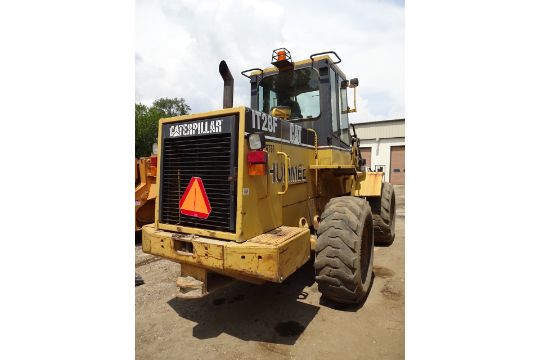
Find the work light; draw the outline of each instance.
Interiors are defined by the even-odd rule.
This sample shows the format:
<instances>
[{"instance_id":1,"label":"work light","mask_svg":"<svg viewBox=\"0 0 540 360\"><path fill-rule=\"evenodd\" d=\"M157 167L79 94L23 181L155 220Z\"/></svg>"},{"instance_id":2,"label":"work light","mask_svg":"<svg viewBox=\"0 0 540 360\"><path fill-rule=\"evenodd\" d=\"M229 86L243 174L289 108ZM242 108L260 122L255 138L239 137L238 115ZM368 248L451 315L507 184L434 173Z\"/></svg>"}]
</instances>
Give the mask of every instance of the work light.
<instances>
[{"instance_id":1,"label":"work light","mask_svg":"<svg viewBox=\"0 0 540 360\"><path fill-rule=\"evenodd\" d=\"M263 149L265 146L265 141L264 134L260 133L253 133L255 134L250 134L248 138L249 142L249 146L251 150L256 150Z\"/></svg>"}]
</instances>

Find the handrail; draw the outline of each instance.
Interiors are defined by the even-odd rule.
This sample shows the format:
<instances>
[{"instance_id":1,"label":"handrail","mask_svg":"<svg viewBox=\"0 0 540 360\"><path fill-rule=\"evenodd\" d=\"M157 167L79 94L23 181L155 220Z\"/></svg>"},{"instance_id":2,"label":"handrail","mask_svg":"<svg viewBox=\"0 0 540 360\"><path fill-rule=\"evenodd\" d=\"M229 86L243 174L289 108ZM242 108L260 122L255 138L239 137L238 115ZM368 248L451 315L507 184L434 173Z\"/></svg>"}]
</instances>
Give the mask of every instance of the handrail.
<instances>
[{"instance_id":1,"label":"handrail","mask_svg":"<svg viewBox=\"0 0 540 360\"><path fill-rule=\"evenodd\" d=\"M333 63L336 64L337 64L341 62L341 58L339 57L335 51L325 51L323 52L317 53L310 55L310 60L311 58L313 64L314 59L315 55L316 56L327 54L334 54L337 58L339 61Z\"/></svg>"},{"instance_id":2,"label":"handrail","mask_svg":"<svg viewBox=\"0 0 540 360\"><path fill-rule=\"evenodd\" d=\"M318 138L317 133L314 129L310 128L305 129L309 132L312 132L314 135L314 139L315 157L317 160L318 156Z\"/></svg>"},{"instance_id":3,"label":"handrail","mask_svg":"<svg viewBox=\"0 0 540 360\"><path fill-rule=\"evenodd\" d=\"M256 74L256 76L263 75L264 73L263 69L257 68L253 68L251 69L245 70L241 72L242 75L247 78L250 79L250 76L246 75L246 73L252 71L256 70L260 71L260 74Z\"/></svg>"},{"instance_id":4,"label":"handrail","mask_svg":"<svg viewBox=\"0 0 540 360\"><path fill-rule=\"evenodd\" d=\"M317 133L314 129L310 128L307 128L308 133L309 132L313 132L314 136L315 159L315 165L318 166L318 137ZM318 195L318 169L315 169L315 186L316 192Z\"/></svg>"},{"instance_id":5,"label":"handrail","mask_svg":"<svg viewBox=\"0 0 540 360\"><path fill-rule=\"evenodd\" d=\"M284 191L280 191L279 190L278 195L283 195L287 192L289 183L289 158L287 154L283 152L279 151L278 150L277 155L283 155L285 160L285 187Z\"/></svg>"}]
</instances>

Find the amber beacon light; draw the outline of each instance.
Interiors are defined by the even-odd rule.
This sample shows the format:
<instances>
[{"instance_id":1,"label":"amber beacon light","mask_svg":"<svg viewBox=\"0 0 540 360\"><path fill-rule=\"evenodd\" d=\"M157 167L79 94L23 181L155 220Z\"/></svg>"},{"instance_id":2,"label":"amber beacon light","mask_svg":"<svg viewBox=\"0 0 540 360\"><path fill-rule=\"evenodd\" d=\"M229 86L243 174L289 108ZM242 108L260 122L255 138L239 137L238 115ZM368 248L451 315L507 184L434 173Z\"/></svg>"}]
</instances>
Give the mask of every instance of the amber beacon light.
<instances>
[{"instance_id":1,"label":"amber beacon light","mask_svg":"<svg viewBox=\"0 0 540 360\"><path fill-rule=\"evenodd\" d=\"M271 64L275 66L280 69L284 68L291 67L293 64L289 50L285 48L281 48L273 50Z\"/></svg>"}]
</instances>

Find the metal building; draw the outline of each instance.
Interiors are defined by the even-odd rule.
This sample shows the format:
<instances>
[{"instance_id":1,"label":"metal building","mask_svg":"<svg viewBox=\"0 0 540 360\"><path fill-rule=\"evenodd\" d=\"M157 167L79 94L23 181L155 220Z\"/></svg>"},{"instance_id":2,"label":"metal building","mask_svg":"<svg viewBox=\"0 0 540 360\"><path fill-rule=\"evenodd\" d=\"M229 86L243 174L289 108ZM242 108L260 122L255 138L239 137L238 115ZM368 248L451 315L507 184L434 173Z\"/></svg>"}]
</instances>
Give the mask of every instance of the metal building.
<instances>
[{"instance_id":1,"label":"metal building","mask_svg":"<svg viewBox=\"0 0 540 360\"><path fill-rule=\"evenodd\" d=\"M405 185L405 119L395 119L393 120L386 120L360 123L354 124L355 129L360 142L362 157L366 159L366 166L373 170L384 171L385 180L395 185Z\"/></svg>"}]
</instances>

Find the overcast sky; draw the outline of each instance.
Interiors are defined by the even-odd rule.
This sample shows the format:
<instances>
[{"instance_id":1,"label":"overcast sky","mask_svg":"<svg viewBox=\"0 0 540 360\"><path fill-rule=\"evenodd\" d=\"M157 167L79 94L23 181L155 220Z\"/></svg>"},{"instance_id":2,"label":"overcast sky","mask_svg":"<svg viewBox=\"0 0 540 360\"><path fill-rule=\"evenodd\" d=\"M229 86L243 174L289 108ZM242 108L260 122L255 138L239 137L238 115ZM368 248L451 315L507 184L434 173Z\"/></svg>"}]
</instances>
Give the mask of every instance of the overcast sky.
<instances>
[{"instance_id":1,"label":"overcast sky","mask_svg":"<svg viewBox=\"0 0 540 360\"><path fill-rule=\"evenodd\" d=\"M293 61L308 58L310 54L330 50L336 51L343 60L339 65L349 78L359 78L359 112L350 116L351 122L400 118L404 117L404 2L399 0L340 0L336 1L308 0L294 1L260 0L136 0L136 37L135 41L136 83L136 101L148 104L161 97L184 97L194 113L222 108L222 81L218 71L219 60L226 60L235 79L234 106L249 105L249 81L239 73L248 68L270 66L272 50L284 46L291 51Z\"/></svg>"}]
</instances>

